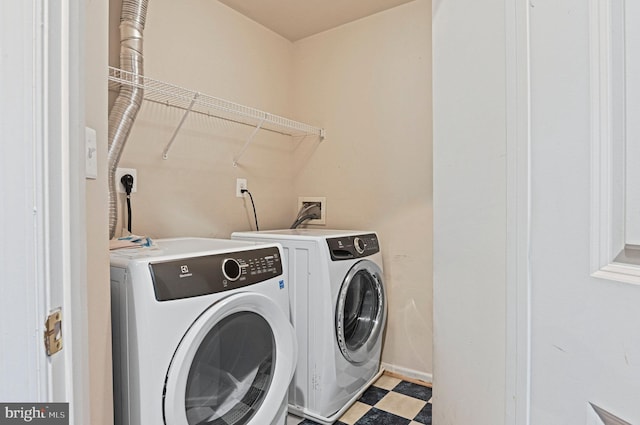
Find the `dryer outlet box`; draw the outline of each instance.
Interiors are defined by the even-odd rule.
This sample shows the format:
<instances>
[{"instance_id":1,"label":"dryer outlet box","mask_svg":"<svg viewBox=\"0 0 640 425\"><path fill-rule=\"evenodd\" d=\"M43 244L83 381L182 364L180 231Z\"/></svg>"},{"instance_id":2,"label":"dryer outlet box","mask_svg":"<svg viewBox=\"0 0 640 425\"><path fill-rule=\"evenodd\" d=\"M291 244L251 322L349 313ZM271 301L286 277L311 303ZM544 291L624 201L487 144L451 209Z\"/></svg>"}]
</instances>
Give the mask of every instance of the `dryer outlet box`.
<instances>
[{"instance_id":1,"label":"dryer outlet box","mask_svg":"<svg viewBox=\"0 0 640 425\"><path fill-rule=\"evenodd\" d=\"M318 204L320 207L320 211L321 215L320 219L313 219L306 221L307 224L318 225L326 225L326 197L299 197L297 206L296 215L304 207L306 207L312 204Z\"/></svg>"}]
</instances>

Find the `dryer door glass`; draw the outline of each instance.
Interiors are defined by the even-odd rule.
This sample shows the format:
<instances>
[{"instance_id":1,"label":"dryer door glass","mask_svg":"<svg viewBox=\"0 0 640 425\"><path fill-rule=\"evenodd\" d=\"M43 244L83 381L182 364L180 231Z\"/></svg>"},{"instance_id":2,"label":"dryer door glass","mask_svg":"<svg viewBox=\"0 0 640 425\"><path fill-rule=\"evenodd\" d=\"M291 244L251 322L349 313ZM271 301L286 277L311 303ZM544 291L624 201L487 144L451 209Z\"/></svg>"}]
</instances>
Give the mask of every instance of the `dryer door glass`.
<instances>
[{"instance_id":1,"label":"dryer door glass","mask_svg":"<svg viewBox=\"0 0 640 425\"><path fill-rule=\"evenodd\" d=\"M336 326L339 346L344 356L353 363L360 363L370 358L369 353L373 348L379 336L384 319L384 293L382 285L382 272L372 261L365 260L355 264L347 275L342 285L338 300L336 316Z\"/></svg>"},{"instance_id":2,"label":"dryer door glass","mask_svg":"<svg viewBox=\"0 0 640 425\"><path fill-rule=\"evenodd\" d=\"M186 386L185 405L188 425L239 425L246 424L256 412L264 399L272 380L275 360L275 348L274 335L267 321L258 314L250 312L239 312L226 317L216 324L208 333L197 350L189 372Z\"/></svg>"}]
</instances>

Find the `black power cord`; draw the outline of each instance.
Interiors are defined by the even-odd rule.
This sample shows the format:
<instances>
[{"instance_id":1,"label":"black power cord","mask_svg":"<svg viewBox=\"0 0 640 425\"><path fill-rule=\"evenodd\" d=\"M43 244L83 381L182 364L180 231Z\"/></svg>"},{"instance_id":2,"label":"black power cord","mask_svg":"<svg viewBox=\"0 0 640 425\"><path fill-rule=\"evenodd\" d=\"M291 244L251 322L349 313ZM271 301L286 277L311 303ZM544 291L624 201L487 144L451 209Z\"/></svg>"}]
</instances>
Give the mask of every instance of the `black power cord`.
<instances>
[{"instance_id":1,"label":"black power cord","mask_svg":"<svg viewBox=\"0 0 640 425\"><path fill-rule=\"evenodd\" d=\"M245 193L245 192L249 194L253 209L255 222L256 226L256 231L259 231L258 221L256 211L255 205L251 192L248 191L250 190L245 189L241 189L241 193Z\"/></svg>"},{"instance_id":2,"label":"black power cord","mask_svg":"<svg viewBox=\"0 0 640 425\"><path fill-rule=\"evenodd\" d=\"M127 204L128 224L127 229L131 234L132 230L132 221L131 198L131 194L133 186L134 180L133 176L130 174L126 174L121 177L120 181L123 185L125 189Z\"/></svg>"}]
</instances>

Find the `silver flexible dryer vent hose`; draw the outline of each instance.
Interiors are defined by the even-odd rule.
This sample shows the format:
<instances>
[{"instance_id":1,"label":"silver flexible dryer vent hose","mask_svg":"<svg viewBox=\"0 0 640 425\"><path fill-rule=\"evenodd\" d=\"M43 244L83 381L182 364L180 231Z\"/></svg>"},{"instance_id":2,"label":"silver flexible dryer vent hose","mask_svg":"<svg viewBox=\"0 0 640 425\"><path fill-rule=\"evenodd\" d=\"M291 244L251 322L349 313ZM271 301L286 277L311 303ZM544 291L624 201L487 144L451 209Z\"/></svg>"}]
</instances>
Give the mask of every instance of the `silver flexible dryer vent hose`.
<instances>
[{"instance_id":1,"label":"silver flexible dryer vent hose","mask_svg":"<svg viewBox=\"0 0 640 425\"><path fill-rule=\"evenodd\" d=\"M118 96L109 114L108 137L108 174L109 196L109 239L114 238L117 222L117 202L115 174L125 144L127 140L143 99L143 89L139 87L121 85ZM148 0L123 0L121 16L120 33L120 69L139 75L143 75L143 33L146 17Z\"/></svg>"}]
</instances>

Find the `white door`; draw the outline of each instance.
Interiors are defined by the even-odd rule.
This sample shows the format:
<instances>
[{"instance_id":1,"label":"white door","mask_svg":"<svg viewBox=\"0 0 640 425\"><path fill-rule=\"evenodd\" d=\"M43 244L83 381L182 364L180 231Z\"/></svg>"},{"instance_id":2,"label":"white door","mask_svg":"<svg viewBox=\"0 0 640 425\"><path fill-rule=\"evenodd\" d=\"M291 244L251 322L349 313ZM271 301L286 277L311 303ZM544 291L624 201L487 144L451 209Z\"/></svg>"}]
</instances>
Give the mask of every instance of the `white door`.
<instances>
[{"instance_id":1,"label":"white door","mask_svg":"<svg viewBox=\"0 0 640 425\"><path fill-rule=\"evenodd\" d=\"M0 159L0 195L2 199L0 218L2 229L0 260L0 298L2 349L0 356L0 382L12 384L0 386L0 399L4 402L70 402L70 423L88 423L88 410L84 396L88 377L86 373L86 304L84 297L84 189L81 171L83 137L79 38L81 3L73 1L26 1L10 0L0 3ZM62 317L62 350L50 356L46 355L44 341L45 321L49 313L60 309Z\"/></svg>"},{"instance_id":2,"label":"white door","mask_svg":"<svg viewBox=\"0 0 640 425\"><path fill-rule=\"evenodd\" d=\"M36 187L37 156L41 148L41 141L37 140L38 132L36 111L38 107L32 72L41 64L36 63L33 53L37 47L32 35L36 27L34 20L37 12L34 2L7 1L0 3L0 194L2 201L0 212L0 225L2 229L0 240L0 309L1 313L0 330L2 350L0 357L0 382L12 382L14 385L0 385L0 400L6 401L31 400L37 401L45 398L47 379L41 334L44 321L44 292L38 282L43 267L41 258L42 248L40 235L43 217L34 213L43 203L35 205L43 186Z\"/></svg>"},{"instance_id":3,"label":"white door","mask_svg":"<svg viewBox=\"0 0 640 425\"><path fill-rule=\"evenodd\" d=\"M640 34L638 2L631 0L515 0L490 2L434 0L434 422L440 425L477 424L567 425L640 423L640 286L634 234L638 222L636 197L639 192L638 161L632 158L638 150L638 105Z\"/></svg>"},{"instance_id":4,"label":"white door","mask_svg":"<svg viewBox=\"0 0 640 425\"><path fill-rule=\"evenodd\" d=\"M555 425L592 423L593 404L630 423L640 423L640 289L637 264L624 264L614 261L632 241L640 216L629 214L637 206L632 202L640 191L638 160L628 161L640 145L638 126L637 87L640 83L638 24L640 17L637 1L613 0L593 0L589 2L563 1L537 2L531 12L531 238L531 424Z\"/></svg>"}]
</instances>

